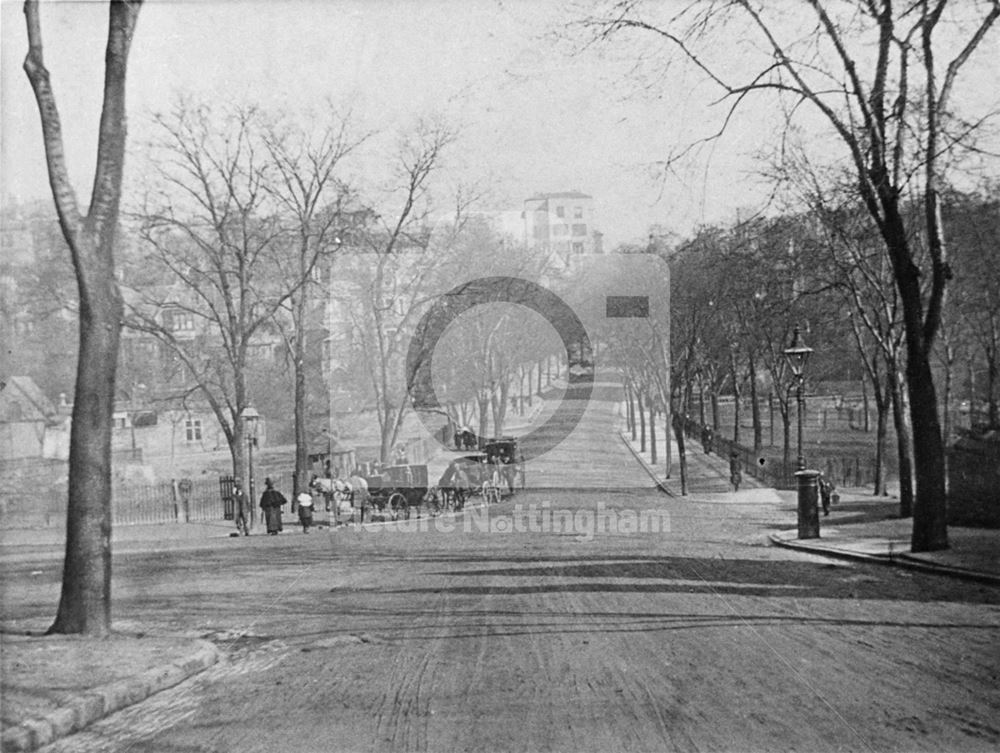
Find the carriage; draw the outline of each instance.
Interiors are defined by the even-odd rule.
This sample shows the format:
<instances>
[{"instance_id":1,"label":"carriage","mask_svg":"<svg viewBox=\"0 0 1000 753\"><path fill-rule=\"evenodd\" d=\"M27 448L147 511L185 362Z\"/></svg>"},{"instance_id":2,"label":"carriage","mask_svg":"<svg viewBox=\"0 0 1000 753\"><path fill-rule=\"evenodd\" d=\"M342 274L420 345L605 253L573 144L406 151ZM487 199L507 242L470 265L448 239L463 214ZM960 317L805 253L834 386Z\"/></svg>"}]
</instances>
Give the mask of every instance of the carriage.
<instances>
[{"instance_id":1,"label":"carriage","mask_svg":"<svg viewBox=\"0 0 1000 753\"><path fill-rule=\"evenodd\" d=\"M505 489L512 494L520 476L520 487L524 489L525 477L523 458L518 451L516 438L508 437L489 440L485 443L481 452L456 458L451 462L439 481L437 489L438 504L441 508L449 510L461 510L470 495L480 494L487 505L500 502Z\"/></svg>"},{"instance_id":2,"label":"carriage","mask_svg":"<svg viewBox=\"0 0 1000 753\"><path fill-rule=\"evenodd\" d=\"M513 493L518 483L521 489L525 489L525 468L523 453L519 450L516 438L512 437L501 437L488 440L483 449L487 457L487 464L495 468L502 482L506 485L509 492Z\"/></svg>"}]
</instances>

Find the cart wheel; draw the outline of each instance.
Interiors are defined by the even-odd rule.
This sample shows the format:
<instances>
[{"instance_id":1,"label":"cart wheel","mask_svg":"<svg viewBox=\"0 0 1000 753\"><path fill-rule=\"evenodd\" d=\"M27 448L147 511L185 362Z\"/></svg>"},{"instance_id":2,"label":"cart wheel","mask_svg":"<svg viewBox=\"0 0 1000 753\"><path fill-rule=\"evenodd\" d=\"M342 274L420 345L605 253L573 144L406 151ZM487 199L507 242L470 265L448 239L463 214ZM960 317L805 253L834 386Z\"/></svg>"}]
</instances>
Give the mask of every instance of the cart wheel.
<instances>
[{"instance_id":1,"label":"cart wheel","mask_svg":"<svg viewBox=\"0 0 1000 753\"><path fill-rule=\"evenodd\" d=\"M386 507L394 519L399 519L401 512L408 512L408 508L406 503L406 499L403 494L396 492L389 497Z\"/></svg>"}]
</instances>

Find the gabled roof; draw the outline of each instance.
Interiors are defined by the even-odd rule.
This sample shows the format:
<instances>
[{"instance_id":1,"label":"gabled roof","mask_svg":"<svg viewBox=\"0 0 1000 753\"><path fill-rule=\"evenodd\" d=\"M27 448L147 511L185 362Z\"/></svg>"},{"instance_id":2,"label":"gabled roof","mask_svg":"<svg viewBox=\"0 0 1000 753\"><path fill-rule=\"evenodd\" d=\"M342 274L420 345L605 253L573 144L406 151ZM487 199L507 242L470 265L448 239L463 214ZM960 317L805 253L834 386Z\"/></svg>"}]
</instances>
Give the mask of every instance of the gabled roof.
<instances>
[{"instance_id":1,"label":"gabled roof","mask_svg":"<svg viewBox=\"0 0 1000 753\"><path fill-rule=\"evenodd\" d=\"M54 405L45 395L31 377L23 376L13 376L1 381L0 402L9 399L19 399L26 402L33 410L36 416L48 418L56 413Z\"/></svg>"}]
</instances>

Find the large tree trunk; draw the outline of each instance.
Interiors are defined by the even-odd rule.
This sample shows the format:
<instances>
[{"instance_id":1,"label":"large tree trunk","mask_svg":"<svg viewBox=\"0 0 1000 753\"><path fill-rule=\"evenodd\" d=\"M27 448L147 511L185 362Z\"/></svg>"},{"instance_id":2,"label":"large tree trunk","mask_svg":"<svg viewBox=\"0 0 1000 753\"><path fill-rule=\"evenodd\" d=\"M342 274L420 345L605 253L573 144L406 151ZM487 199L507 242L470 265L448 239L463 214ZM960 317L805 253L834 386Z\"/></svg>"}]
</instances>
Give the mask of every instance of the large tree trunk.
<instances>
[{"instance_id":1,"label":"large tree trunk","mask_svg":"<svg viewBox=\"0 0 1000 753\"><path fill-rule=\"evenodd\" d=\"M738 444L740 441L741 405L741 397L739 388L736 385L735 378L734 380L734 393L733 400L734 412L732 433L733 435L733 441Z\"/></svg>"},{"instance_id":2,"label":"large tree trunk","mask_svg":"<svg viewBox=\"0 0 1000 753\"><path fill-rule=\"evenodd\" d=\"M67 533L61 597L55 620L49 633L83 633L101 636L111 631L111 445L115 379L122 312L122 300L111 268L104 274L96 266L83 273L80 285L80 340L69 454L70 476L67 521ZM98 259L100 240L86 232L77 242L81 258Z\"/></svg>"},{"instance_id":3,"label":"large tree trunk","mask_svg":"<svg viewBox=\"0 0 1000 753\"><path fill-rule=\"evenodd\" d=\"M887 494L886 485L886 452L888 419L891 401L889 384L874 386L877 413L876 432L875 476L873 487L873 496L883 496ZM893 378L891 372L887 378Z\"/></svg>"},{"instance_id":4,"label":"large tree trunk","mask_svg":"<svg viewBox=\"0 0 1000 753\"><path fill-rule=\"evenodd\" d=\"M631 436L632 441L637 440L635 412L634 395L634 391L630 385L627 382L625 386L627 417L627 423Z\"/></svg>"},{"instance_id":5,"label":"large tree trunk","mask_svg":"<svg viewBox=\"0 0 1000 753\"><path fill-rule=\"evenodd\" d=\"M910 424L907 419L905 402L899 375L894 366L890 366L888 375L894 422L897 438L897 448L900 490L900 517L907 518L912 516L914 492L910 434Z\"/></svg>"},{"instance_id":6,"label":"large tree trunk","mask_svg":"<svg viewBox=\"0 0 1000 753\"><path fill-rule=\"evenodd\" d=\"M306 428L306 384L305 361L306 345L305 326L307 299L307 285L304 285L297 298L292 304L295 315L295 326L293 351L294 377L295 469L293 484L293 498L297 498L298 494L307 488L311 469ZM332 436L327 445L332 447ZM332 464L333 460L332 456L327 459Z\"/></svg>"},{"instance_id":7,"label":"large tree trunk","mask_svg":"<svg viewBox=\"0 0 1000 753\"><path fill-rule=\"evenodd\" d=\"M937 399L928 358L924 352L920 358L914 358L913 354L908 355L907 374L910 398L910 412L912 421L916 491L913 507L913 530L911 549L915 552L935 551L948 548L946 494L944 451L937 408Z\"/></svg>"},{"instance_id":8,"label":"large tree trunk","mask_svg":"<svg viewBox=\"0 0 1000 753\"><path fill-rule=\"evenodd\" d=\"M637 411L640 422L640 451L645 453L646 447L646 428L645 411L642 396L642 391L638 389L636 390Z\"/></svg>"},{"instance_id":9,"label":"large tree trunk","mask_svg":"<svg viewBox=\"0 0 1000 753\"><path fill-rule=\"evenodd\" d=\"M699 422L703 427L706 423L705 396L704 379L699 376L698 381L698 396L699 402L698 406L699 414Z\"/></svg>"},{"instance_id":10,"label":"large tree trunk","mask_svg":"<svg viewBox=\"0 0 1000 753\"><path fill-rule=\"evenodd\" d=\"M656 435L655 428L655 401L647 397L647 402L649 413L649 429L650 445L651 463L654 467L658 461Z\"/></svg>"},{"instance_id":11,"label":"large tree trunk","mask_svg":"<svg viewBox=\"0 0 1000 753\"><path fill-rule=\"evenodd\" d=\"M997 391L998 373L997 348L991 346L985 349L987 357L987 389L986 393L988 410L988 416L989 426L992 428L1000 427L1000 408L998 408Z\"/></svg>"},{"instance_id":12,"label":"large tree trunk","mask_svg":"<svg viewBox=\"0 0 1000 753\"><path fill-rule=\"evenodd\" d=\"M116 373L123 306L115 275L114 257L126 138L125 84L129 49L141 2L110 3L105 63L105 77L94 183L88 215L81 216L67 172L60 117L43 55L38 3L28 0L24 4L29 50L23 66L35 95L40 114L49 180L62 232L71 252L79 289L79 324L80 340L70 443L66 550L60 603L49 633L79 633L102 636L111 630L111 442Z\"/></svg>"},{"instance_id":13,"label":"large tree trunk","mask_svg":"<svg viewBox=\"0 0 1000 753\"><path fill-rule=\"evenodd\" d=\"M791 416L790 403L787 401L779 405L782 424L783 470L783 474L787 474L790 462L791 432Z\"/></svg>"},{"instance_id":14,"label":"large tree trunk","mask_svg":"<svg viewBox=\"0 0 1000 753\"><path fill-rule=\"evenodd\" d=\"M673 416L672 424L676 441L678 446L678 454L681 482L681 493L683 497L687 492L686 487L687 469L684 431L682 418L675 413Z\"/></svg>"},{"instance_id":15,"label":"large tree trunk","mask_svg":"<svg viewBox=\"0 0 1000 753\"><path fill-rule=\"evenodd\" d=\"M762 445L762 429L759 403L756 383L757 381L755 361L752 354L749 354L749 363L750 398L752 414L753 436L753 449L758 452Z\"/></svg>"}]
</instances>

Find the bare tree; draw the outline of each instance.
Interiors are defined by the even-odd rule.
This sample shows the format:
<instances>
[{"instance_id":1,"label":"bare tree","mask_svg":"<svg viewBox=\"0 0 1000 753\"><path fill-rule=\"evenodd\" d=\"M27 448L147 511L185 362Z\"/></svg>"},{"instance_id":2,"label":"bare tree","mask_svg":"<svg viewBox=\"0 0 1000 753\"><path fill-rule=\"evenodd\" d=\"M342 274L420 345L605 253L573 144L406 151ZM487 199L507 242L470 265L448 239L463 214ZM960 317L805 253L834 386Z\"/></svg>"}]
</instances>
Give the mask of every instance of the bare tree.
<instances>
[{"instance_id":1,"label":"bare tree","mask_svg":"<svg viewBox=\"0 0 1000 753\"><path fill-rule=\"evenodd\" d=\"M373 400L380 433L380 460L387 462L399 436L409 404L404 364L407 334L413 330L428 296L428 284L463 225L466 210L473 197L460 195L456 200L453 220L440 232L434 232L430 218L431 207L430 192L433 175L440 169L443 154L455 138L453 132L439 123L422 122L399 140L394 167L394 182L383 215L372 209L367 222L352 232L352 246L334 269L334 275L350 284L341 304L352 330L346 333L349 345L365 365L369 393Z\"/></svg>"},{"instance_id":2,"label":"bare tree","mask_svg":"<svg viewBox=\"0 0 1000 753\"><path fill-rule=\"evenodd\" d=\"M899 291L907 351L906 375L914 437L917 494L915 499L912 550L929 551L947 548L944 449L930 359L951 272L941 218L940 191L945 155L956 148L973 127L951 115L952 96L962 71L1000 15L1000 0L984 3L950 4L945 0L923 0L898 6L888 0L848 3L809 1L815 24L806 33L782 17L783 12L743 0L720 4L695 3L669 20L652 19L639 0L619 0L605 17L593 17L586 22L600 38L610 39L626 32L651 34L689 61L722 91L726 114L722 130L742 103L758 94L788 95L795 103L786 110L794 115L807 103L819 113L852 165L858 197L878 229ZM741 22L740 32L760 40L767 54L757 69L742 60L739 72L728 73L706 45L716 45L727 24ZM964 38L942 41L935 36L947 11L957 15L973 29ZM918 222L907 217L902 206L908 194L915 194L924 209ZM922 258L912 242L918 224L927 241L927 254ZM819 149L830 146L818 138Z\"/></svg>"},{"instance_id":3,"label":"bare tree","mask_svg":"<svg viewBox=\"0 0 1000 753\"><path fill-rule=\"evenodd\" d=\"M261 138L264 131L259 111L251 107L239 107L227 113L220 123L209 107L180 102L172 113L155 116L164 140L153 148L154 163L150 173L156 183L136 217L146 270L154 270L158 285L145 285L131 292L128 309L128 326L156 337L185 367L188 377L179 387L180 396L197 394L208 403L228 441L235 475L243 471L247 440L242 412L251 402L247 368L253 359L273 358L273 348L279 341L274 322L276 314L306 282L315 260L299 268L296 235L290 232L272 192L278 173Z\"/></svg>"},{"instance_id":4,"label":"bare tree","mask_svg":"<svg viewBox=\"0 0 1000 753\"><path fill-rule=\"evenodd\" d=\"M293 239L294 250L286 277L296 289L284 305L290 327L280 327L293 366L295 438L296 451L293 496L306 486L310 468L306 421L306 359L307 333L311 299L317 273L329 267L328 261L343 245L343 234L347 229L348 216L343 205L349 194L347 187L334 175L344 158L360 145L365 139L352 137L348 129L348 120L330 112L328 124L313 135L300 125L286 122L269 125L264 135L264 142L274 167L274 185L264 186L286 216L285 223Z\"/></svg>"},{"instance_id":5,"label":"bare tree","mask_svg":"<svg viewBox=\"0 0 1000 753\"><path fill-rule=\"evenodd\" d=\"M116 280L114 257L126 141L125 83L130 46L142 0L109 3L109 27L105 59L105 77L96 169L88 214L82 216L68 175L60 116L44 57L38 0L26 0L24 7L29 46L24 68L33 90L40 113L49 179L62 232L69 246L78 283L80 340L70 445L70 472L65 559L60 604L50 633L80 633L99 636L109 633L111 620L111 442L114 389L123 302Z\"/></svg>"}]
</instances>

